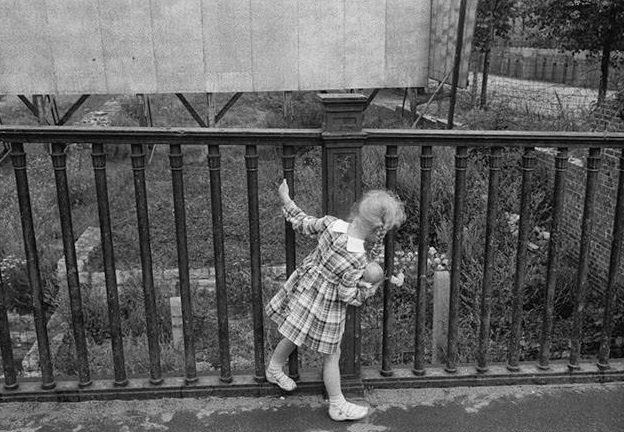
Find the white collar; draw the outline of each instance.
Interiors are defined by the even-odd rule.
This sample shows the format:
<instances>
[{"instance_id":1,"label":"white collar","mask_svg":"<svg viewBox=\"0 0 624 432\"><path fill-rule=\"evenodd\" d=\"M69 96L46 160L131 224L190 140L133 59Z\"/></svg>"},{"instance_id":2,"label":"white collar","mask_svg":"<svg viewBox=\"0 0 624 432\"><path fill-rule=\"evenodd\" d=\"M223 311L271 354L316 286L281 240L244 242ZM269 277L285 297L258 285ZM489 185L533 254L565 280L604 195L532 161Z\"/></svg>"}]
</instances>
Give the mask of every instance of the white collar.
<instances>
[{"instance_id":1,"label":"white collar","mask_svg":"<svg viewBox=\"0 0 624 432\"><path fill-rule=\"evenodd\" d=\"M360 253L365 253L364 240L360 239L347 235L347 251L351 252ZM340 233L347 233L349 225L350 224L342 220L336 220L331 227L332 231Z\"/></svg>"}]
</instances>

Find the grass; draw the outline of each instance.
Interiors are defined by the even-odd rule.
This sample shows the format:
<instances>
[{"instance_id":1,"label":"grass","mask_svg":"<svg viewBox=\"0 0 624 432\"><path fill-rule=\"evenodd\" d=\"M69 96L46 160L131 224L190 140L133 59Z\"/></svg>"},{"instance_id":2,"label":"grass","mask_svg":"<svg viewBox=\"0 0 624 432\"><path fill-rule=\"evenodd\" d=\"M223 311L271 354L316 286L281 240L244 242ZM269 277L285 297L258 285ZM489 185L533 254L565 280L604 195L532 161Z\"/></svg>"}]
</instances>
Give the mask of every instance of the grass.
<instances>
[{"instance_id":1,"label":"grass","mask_svg":"<svg viewBox=\"0 0 624 432\"><path fill-rule=\"evenodd\" d=\"M243 147L221 146L221 167L227 284L230 309L230 344L234 370L253 368L247 204ZM460 300L460 361L473 361L477 335L483 260L484 219L487 200L487 154L477 148L469 153L468 177ZM491 359L504 360L508 331L516 241L508 227L505 212L518 213L519 152L505 152L500 212L496 226L497 250L494 279ZM42 273L51 296L58 287L54 278L55 264L62 254L53 173L48 155L38 146L29 146L28 169ZM213 249L209 175L201 148L186 147L184 173L190 267L204 267L213 263ZM166 148L158 147L145 173L148 194L152 256L155 268L177 267L171 181ZM126 269L139 266L137 226L132 175L129 160L121 155L109 161L107 168L117 269ZM281 94L246 94L222 120L221 127L320 127L321 107L312 94L294 94L295 118L286 122L281 115ZM259 151L259 189L262 264L284 263L283 224L275 189L283 175L279 147L262 147ZM448 253L451 245L454 178L454 152L449 148L436 148L433 170L430 244ZM397 236L400 249L414 251L420 237L419 220L420 161L418 148L402 148L399 153L397 192L407 204L407 221ZM92 172L87 151L75 149L69 152L68 166L75 238L87 227L98 223ZM522 359L534 359L540 330L541 297L545 278L546 247L530 255ZM146 347L141 289L137 283L123 296L127 359L131 373L145 373ZM102 299L84 295L92 368L98 374L112 374L105 308ZM310 214L320 214L321 184L320 149L299 153L296 162L296 201ZM0 187L8 193L3 196L0 217L6 224L0 232L1 255L22 257L21 231L13 178L7 165L1 167ZM195 328L198 361L218 367L217 332L213 297L194 292ZM396 363L412 360L414 320L411 309L416 296L413 274L405 286L394 291ZM377 295L361 310L363 327L362 341L364 365L380 361L382 295ZM570 269L563 268L557 303L553 357L565 356L570 318L567 309L574 282L565 278ZM193 120L171 94L151 98L155 126L195 126ZM551 180L549 172L538 170L532 205L534 217L533 226L549 226ZM384 147L363 148L363 182L365 189L385 186ZM366 112L365 127L408 128L408 123L386 108L371 106ZM180 373L182 357L178 348L173 346L163 323L163 370ZM123 109L113 119L115 125L137 125L136 107L130 98L118 97ZM502 115L483 118L474 113L473 123L483 128L504 127ZM594 329L600 314L599 299L589 298L587 329ZM314 242L297 236L298 263L314 246ZM273 325L266 323L266 355L278 339ZM264 302L268 301L280 283L264 281ZM305 351L302 357L305 366L319 366L319 357ZM206 105L203 95L187 95L199 111ZM594 334L588 336L583 353L594 353ZM101 258L94 258L90 269L101 272ZM60 363L68 365L61 373L73 374L70 358ZM16 107L12 118L20 120L23 109ZM167 322L167 308L160 311L162 323ZM226 102L228 95L219 96L218 106ZM431 325L431 307L426 320ZM433 293L427 292L429 305Z\"/></svg>"},{"instance_id":2,"label":"grass","mask_svg":"<svg viewBox=\"0 0 624 432\"><path fill-rule=\"evenodd\" d=\"M232 267L248 267L248 247L247 196L244 184L246 176L243 147L224 146L221 153L222 193L227 264ZM213 264L211 211L209 174L200 150L196 148L185 149L185 190L190 259L192 268ZM175 244L172 194L167 152L166 148L157 148L151 163L146 172L153 257L155 267L170 268L178 266L175 250L169 246ZM246 94L224 118L220 126L237 127L320 127L321 107L312 94L299 94L294 97L296 119L287 123L281 116L281 95L270 94ZM260 147L259 152L259 202L262 239L261 247L263 264L284 262L283 239L283 223L275 190L282 177L280 149L276 147ZM118 268L136 267L139 263L137 248L138 240L131 173L118 167L116 183L119 187L111 196L111 209ZM155 125L163 126L180 125L192 125L192 120L181 110L179 101L171 95L158 95L151 100ZM299 155L295 172L298 184L321 184L320 150L314 149ZM367 116L366 126L399 127L404 122L389 110L373 106ZM319 214L321 200L319 188L297 187L297 199L312 213ZM199 94L188 99L200 110L205 101ZM303 240L299 246L301 259L311 246ZM135 109L131 104L124 104L124 110L130 119ZM99 267L101 261L97 256L92 266Z\"/></svg>"},{"instance_id":3,"label":"grass","mask_svg":"<svg viewBox=\"0 0 624 432\"><path fill-rule=\"evenodd\" d=\"M0 96L0 114L3 124L8 125L37 125L38 121L24 104L19 101L16 96ZM112 97L109 95L91 95L77 111L72 116L66 125L71 125L75 123L79 123L81 118L87 113L99 109L105 102ZM67 110L71 107L78 98L77 96L57 96L57 104L59 113L62 117Z\"/></svg>"}]
</instances>

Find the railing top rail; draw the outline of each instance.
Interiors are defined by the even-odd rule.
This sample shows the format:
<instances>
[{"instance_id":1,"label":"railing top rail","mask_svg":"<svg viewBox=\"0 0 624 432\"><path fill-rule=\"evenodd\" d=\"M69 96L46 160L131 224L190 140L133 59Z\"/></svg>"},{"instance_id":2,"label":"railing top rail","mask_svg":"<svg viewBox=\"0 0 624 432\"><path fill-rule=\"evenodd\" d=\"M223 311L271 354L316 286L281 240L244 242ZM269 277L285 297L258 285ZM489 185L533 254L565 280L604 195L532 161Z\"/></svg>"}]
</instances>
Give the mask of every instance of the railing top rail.
<instances>
[{"instance_id":1,"label":"railing top rail","mask_svg":"<svg viewBox=\"0 0 624 432\"><path fill-rule=\"evenodd\" d=\"M54 127L26 126L0 126L0 141L28 143L33 142L90 143L94 142L112 144L144 143L149 144L181 144L276 145L287 144L297 146L318 146L323 135L322 129L263 129L241 128L200 128L112 127L107 128L62 126ZM599 147L624 147L624 132L591 132L495 131L437 130L407 129L364 129L359 135L369 145L384 145L419 146L423 145L442 146L559 147L576 148Z\"/></svg>"},{"instance_id":2,"label":"railing top rail","mask_svg":"<svg viewBox=\"0 0 624 432\"><path fill-rule=\"evenodd\" d=\"M386 145L390 141L397 145L405 145L458 146L517 147L557 147L576 148L599 147L624 147L624 133L580 132L526 131L486 131L448 130L366 129L367 143L371 145Z\"/></svg>"},{"instance_id":3,"label":"railing top rail","mask_svg":"<svg viewBox=\"0 0 624 432\"><path fill-rule=\"evenodd\" d=\"M45 143L57 142L64 143L86 143L127 144L133 143L156 144L220 144L237 145L260 144L287 144L302 146L318 146L321 135L321 129L263 129L241 128L173 128L151 127L109 127L105 128L91 127L74 127L58 126L50 127L28 126L0 126L0 141L26 143L30 142Z\"/></svg>"}]
</instances>

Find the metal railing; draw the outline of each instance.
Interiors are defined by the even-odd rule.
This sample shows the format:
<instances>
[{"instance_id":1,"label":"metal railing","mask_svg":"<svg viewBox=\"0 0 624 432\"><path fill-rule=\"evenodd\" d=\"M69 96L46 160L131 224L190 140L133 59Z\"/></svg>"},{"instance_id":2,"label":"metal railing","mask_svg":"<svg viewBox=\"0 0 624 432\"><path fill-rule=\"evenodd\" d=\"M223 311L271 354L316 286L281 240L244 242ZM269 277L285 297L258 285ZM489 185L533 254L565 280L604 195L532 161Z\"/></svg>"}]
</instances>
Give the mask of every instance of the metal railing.
<instances>
[{"instance_id":1,"label":"metal railing","mask_svg":"<svg viewBox=\"0 0 624 432\"><path fill-rule=\"evenodd\" d=\"M9 143L17 190L29 282L33 292L33 309L40 360L41 382L19 381L14 362L3 291L0 296L0 344L5 381L0 393L0 401L25 400L69 400L174 396L212 394L264 394L276 391L265 382L264 334L258 191L258 146L282 146L283 175L294 192L296 148L318 146L323 148L323 207L327 212L340 215L347 199L360 193L360 152L364 145L385 146L386 186L393 190L397 184L398 147L420 147L420 234L414 337L414 360L412 370L392 368L390 344L392 299L390 282L383 287L384 305L381 370L360 370L359 321L350 308L343 343L342 368L348 388L399 386L481 385L527 382L611 381L624 379L624 363L620 360L610 360L610 343L624 225L624 134L394 130L361 130L362 100L349 95L353 100L329 99L323 129L295 130L274 129L122 128L22 127L0 126L0 141ZM55 382L43 308L42 290L28 180L25 144L50 142L57 193L78 369L78 381ZM91 143L101 236L114 369L113 381L93 380L90 375L67 177L65 148L67 143ZM107 183L104 145L130 145L135 192L150 369L148 380L127 378L124 358ZM144 145L169 145L184 339L184 377L164 377L161 368L146 189ZM208 146L220 366L219 376L198 376L195 361L183 177L182 145ZM247 179L255 375L234 375L231 370L225 267L220 158L221 145L244 146ZM433 149L436 145L455 147L455 184L447 360L443 370L425 364L427 266ZM476 367L458 367L459 274L461 270L468 148L489 147L489 179L479 336ZM498 208L501 152L505 148L523 148L519 230L513 290L512 324L506 365L489 365L488 354L492 290L494 224ZM529 202L536 160L535 147L556 147L554 201L538 366L519 362L530 211ZM597 365L581 363L579 359L591 232L594 219L598 169L602 148L620 148L619 181L608 284L604 292L604 316ZM572 346L567 366L552 365L550 361L556 271L561 259L561 228L568 150L588 147L587 182L575 298ZM299 373L296 352L290 360L290 374L300 380L300 389L317 391L321 384L317 373ZM289 275L295 268L295 235L287 222L285 232L286 269ZM393 273L394 232L387 234L385 259L387 275ZM354 176L346 180L335 171L337 159L346 155Z\"/></svg>"}]
</instances>

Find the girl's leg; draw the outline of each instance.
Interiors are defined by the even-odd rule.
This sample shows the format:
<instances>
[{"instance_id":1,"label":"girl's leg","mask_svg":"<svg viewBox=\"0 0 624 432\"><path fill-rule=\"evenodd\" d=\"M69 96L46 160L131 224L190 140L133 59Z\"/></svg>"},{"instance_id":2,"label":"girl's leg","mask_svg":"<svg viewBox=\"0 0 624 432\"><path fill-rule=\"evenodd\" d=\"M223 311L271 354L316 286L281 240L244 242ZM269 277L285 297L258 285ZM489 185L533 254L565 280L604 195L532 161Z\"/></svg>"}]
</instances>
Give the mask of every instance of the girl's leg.
<instances>
[{"instance_id":1,"label":"girl's leg","mask_svg":"<svg viewBox=\"0 0 624 432\"><path fill-rule=\"evenodd\" d=\"M293 391L296 387L296 383L283 372L283 367L289 356L296 347L296 345L286 338L283 338L276 347L270 360L266 373L267 381L276 384L285 391Z\"/></svg>"},{"instance_id":2,"label":"girl's leg","mask_svg":"<svg viewBox=\"0 0 624 432\"><path fill-rule=\"evenodd\" d=\"M329 415L332 419L337 421L350 420L358 420L364 418L368 413L368 408L363 406L357 405L346 401L341 390L341 383L339 366L340 352L339 348L336 353L325 355L323 361L323 378L330 404L329 411Z\"/></svg>"},{"instance_id":3,"label":"girl's leg","mask_svg":"<svg viewBox=\"0 0 624 432\"><path fill-rule=\"evenodd\" d=\"M282 368L289 356L294 350L297 346L295 344L286 338L282 338L282 340L278 344L275 349L271 358L270 362L275 362L275 364L279 364Z\"/></svg>"},{"instance_id":4,"label":"girl's leg","mask_svg":"<svg viewBox=\"0 0 624 432\"><path fill-rule=\"evenodd\" d=\"M342 397L341 384L339 365L340 354L342 354L339 347L336 353L324 355L323 362L323 379L328 397L330 401L337 398Z\"/></svg>"}]
</instances>

